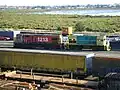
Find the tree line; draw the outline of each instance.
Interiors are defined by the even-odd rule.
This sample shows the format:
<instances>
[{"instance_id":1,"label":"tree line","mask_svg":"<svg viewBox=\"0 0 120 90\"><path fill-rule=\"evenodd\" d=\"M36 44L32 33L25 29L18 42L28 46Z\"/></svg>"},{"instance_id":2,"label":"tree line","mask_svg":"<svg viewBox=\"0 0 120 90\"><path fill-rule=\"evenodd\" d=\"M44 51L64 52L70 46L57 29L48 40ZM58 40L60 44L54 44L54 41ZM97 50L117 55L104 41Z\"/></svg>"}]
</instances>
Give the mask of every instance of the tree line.
<instances>
[{"instance_id":1,"label":"tree line","mask_svg":"<svg viewBox=\"0 0 120 90\"><path fill-rule=\"evenodd\" d=\"M84 31L101 32L119 32L120 30L120 17L118 16L93 16L85 15L87 16L75 15L58 15L42 14L31 14L20 12L14 12L0 11L0 28L4 29L5 28L11 28L16 30L19 29L38 29L55 30L60 30L62 26L63 27L67 27L72 26L75 31Z\"/></svg>"}]
</instances>

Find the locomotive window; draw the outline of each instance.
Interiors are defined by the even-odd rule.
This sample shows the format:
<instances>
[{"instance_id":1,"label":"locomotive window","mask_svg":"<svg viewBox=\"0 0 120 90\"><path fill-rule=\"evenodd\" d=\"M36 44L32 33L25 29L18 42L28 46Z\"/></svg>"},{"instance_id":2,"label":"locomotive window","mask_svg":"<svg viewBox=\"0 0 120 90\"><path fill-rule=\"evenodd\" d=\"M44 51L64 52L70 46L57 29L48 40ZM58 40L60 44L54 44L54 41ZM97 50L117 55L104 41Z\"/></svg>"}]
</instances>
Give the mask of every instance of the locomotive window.
<instances>
[{"instance_id":1,"label":"locomotive window","mask_svg":"<svg viewBox=\"0 0 120 90\"><path fill-rule=\"evenodd\" d=\"M100 40L98 41L102 41L104 40Z\"/></svg>"},{"instance_id":2,"label":"locomotive window","mask_svg":"<svg viewBox=\"0 0 120 90\"><path fill-rule=\"evenodd\" d=\"M69 39L69 43L72 43L72 41L73 40Z\"/></svg>"},{"instance_id":3,"label":"locomotive window","mask_svg":"<svg viewBox=\"0 0 120 90\"><path fill-rule=\"evenodd\" d=\"M29 37L29 35L25 35L27 36L23 36L25 37Z\"/></svg>"},{"instance_id":4,"label":"locomotive window","mask_svg":"<svg viewBox=\"0 0 120 90\"><path fill-rule=\"evenodd\" d=\"M69 43L76 43L76 40L74 39L69 39Z\"/></svg>"},{"instance_id":5,"label":"locomotive window","mask_svg":"<svg viewBox=\"0 0 120 90\"><path fill-rule=\"evenodd\" d=\"M76 43L76 41L77 40L73 39L73 43Z\"/></svg>"},{"instance_id":6,"label":"locomotive window","mask_svg":"<svg viewBox=\"0 0 120 90\"><path fill-rule=\"evenodd\" d=\"M52 38L52 40L59 40L56 38Z\"/></svg>"}]
</instances>

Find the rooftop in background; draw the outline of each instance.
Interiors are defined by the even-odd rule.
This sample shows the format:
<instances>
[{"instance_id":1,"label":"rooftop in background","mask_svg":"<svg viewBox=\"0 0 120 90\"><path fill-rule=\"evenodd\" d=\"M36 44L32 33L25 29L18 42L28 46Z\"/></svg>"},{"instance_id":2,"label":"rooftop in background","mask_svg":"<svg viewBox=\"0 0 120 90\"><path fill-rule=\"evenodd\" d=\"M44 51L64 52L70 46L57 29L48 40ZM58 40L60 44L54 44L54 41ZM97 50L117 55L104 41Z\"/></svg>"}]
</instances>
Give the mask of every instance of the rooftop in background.
<instances>
[{"instance_id":1,"label":"rooftop in background","mask_svg":"<svg viewBox=\"0 0 120 90\"><path fill-rule=\"evenodd\" d=\"M59 5L80 5L95 4L107 4L120 3L120 0L108 0L110 1L106 0L63 0L65 1L59 0L2 0L0 4L1 5L17 6L33 6L37 5L35 6L42 5L52 5L50 6Z\"/></svg>"},{"instance_id":2,"label":"rooftop in background","mask_svg":"<svg viewBox=\"0 0 120 90\"><path fill-rule=\"evenodd\" d=\"M88 4L84 5L77 3L76 5L72 4L74 5L65 4L67 5L45 5L47 4L43 5L39 4L41 5L5 5L7 4L3 5L0 5L0 9L4 10L7 9L35 9L36 11L36 9L40 10L44 9L42 10L53 10L58 9L56 10L64 9L62 10L66 9L64 10L69 9L90 9L88 8L95 9L93 8L97 9L101 8L105 9L106 8L111 8L115 9L116 8L120 8L120 3L117 3L113 4L115 3L109 4L99 4L101 3L97 4Z\"/></svg>"}]
</instances>

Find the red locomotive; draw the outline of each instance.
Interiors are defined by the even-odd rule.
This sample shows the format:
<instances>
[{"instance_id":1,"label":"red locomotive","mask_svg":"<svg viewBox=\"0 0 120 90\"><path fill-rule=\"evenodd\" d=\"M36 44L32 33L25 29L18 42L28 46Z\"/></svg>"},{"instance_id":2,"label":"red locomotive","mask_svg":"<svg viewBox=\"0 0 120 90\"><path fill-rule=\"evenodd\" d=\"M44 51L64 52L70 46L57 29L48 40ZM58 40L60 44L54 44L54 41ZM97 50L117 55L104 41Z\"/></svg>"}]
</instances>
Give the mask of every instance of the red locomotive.
<instances>
[{"instance_id":1,"label":"red locomotive","mask_svg":"<svg viewBox=\"0 0 120 90\"><path fill-rule=\"evenodd\" d=\"M60 43L59 45L60 41L59 43L60 39L59 41L60 37L59 39L60 36L57 34L18 34L16 39L15 43L14 43L16 48L20 47L21 48L39 48L43 49L42 48L44 49L57 48L55 49L60 48Z\"/></svg>"}]
</instances>

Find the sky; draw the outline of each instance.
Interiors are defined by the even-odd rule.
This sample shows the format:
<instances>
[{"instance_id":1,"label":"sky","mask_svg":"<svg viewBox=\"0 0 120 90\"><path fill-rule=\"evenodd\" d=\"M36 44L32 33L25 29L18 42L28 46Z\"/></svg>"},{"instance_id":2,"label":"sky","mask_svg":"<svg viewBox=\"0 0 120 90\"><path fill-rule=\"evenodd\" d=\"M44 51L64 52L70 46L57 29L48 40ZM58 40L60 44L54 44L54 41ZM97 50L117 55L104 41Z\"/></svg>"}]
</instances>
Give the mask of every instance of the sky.
<instances>
[{"instance_id":1,"label":"sky","mask_svg":"<svg viewBox=\"0 0 120 90\"><path fill-rule=\"evenodd\" d=\"M0 0L0 5L15 6L32 6L41 5L39 6L44 5L51 5L49 6L58 5L79 5L94 4L109 4L120 3L120 0Z\"/></svg>"}]
</instances>

